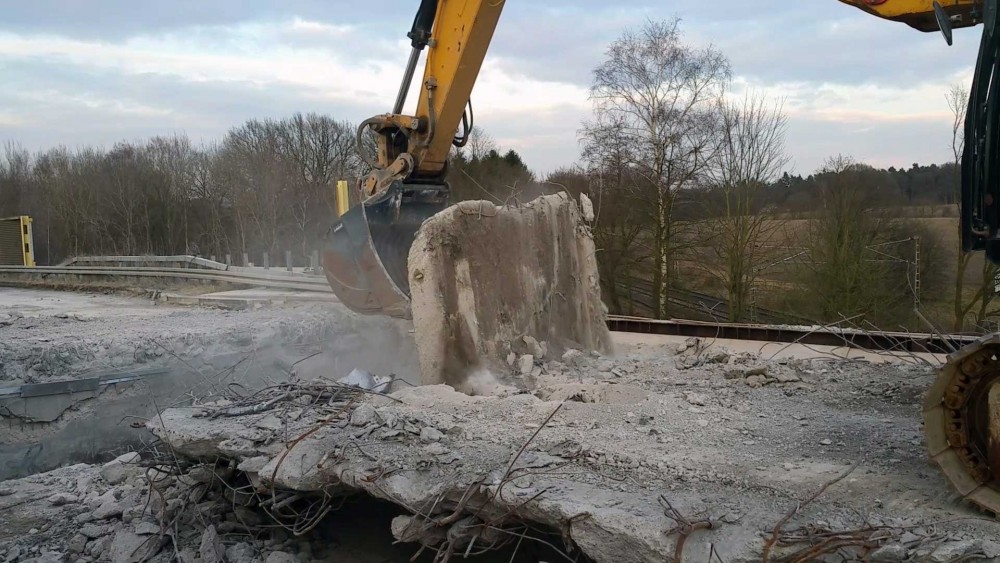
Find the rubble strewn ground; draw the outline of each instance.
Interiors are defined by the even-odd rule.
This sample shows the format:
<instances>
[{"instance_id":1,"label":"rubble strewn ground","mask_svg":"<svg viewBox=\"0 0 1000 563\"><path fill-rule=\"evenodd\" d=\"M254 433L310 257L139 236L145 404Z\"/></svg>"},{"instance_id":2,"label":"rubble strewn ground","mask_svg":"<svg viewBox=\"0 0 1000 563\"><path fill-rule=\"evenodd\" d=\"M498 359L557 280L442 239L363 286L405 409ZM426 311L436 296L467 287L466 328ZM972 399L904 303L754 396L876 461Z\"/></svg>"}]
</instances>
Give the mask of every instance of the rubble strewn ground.
<instances>
[{"instance_id":1,"label":"rubble strewn ground","mask_svg":"<svg viewBox=\"0 0 1000 563\"><path fill-rule=\"evenodd\" d=\"M483 551L501 561L668 561L680 550L684 561L763 561L830 561L1000 561L1000 522L961 503L927 459L921 434L920 400L933 378L933 370L916 357L885 364L825 357L769 359L750 353L730 353L715 344L648 339L656 344L622 347L615 358L569 353L559 358L515 358L494 396L469 397L444 386L412 387L398 381L388 397L335 384L340 372L213 398L193 407L168 409L147 423L160 439L125 465L71 467L0 484L0 561L139 561L142 554L158 561L406 561L424 545L422 561Z\"/></svg>"},{"instance_id":2,"label":"rubble strewn ground","mask_svg":"<svg viewBox=\"0 0 1000 563\"><path fill-rule=\"evenodd\" d=\"M307 378L333 370L347 372L359 365L417 383L419 372L409 324L392 319L356 316L334 303L303 303L235 310L182 307L141 296L92 294L0 287L0 480L22 477L71 463L106 461L123 451L123 447L139 438L127 423L148 418L165 406L184 404L208 391L230 388L254 388L286 379L291 372ZM144 373L150 374L134 382L71 393L32 392L27 385Z\"/></svg>"},{"instance_id":3,"label":"rubble strewn ground","mask_svg":"<svg viewBox=\"0 0 1000 563\"><path fill-rule=\"evenodd\" d=\"M357 365L369 365L369 369L389 371L415 382L419 380L415 351L406 334L409 328L391 319L354 316L335 303L306 303L275 308L261 307L244 310L205 309L162 304L150 297L91 294L0 287L0 386L12 386L82 377L91 372L147 365L161 365L179 361L212 363L213 358L253 351L257 362L289 363L301 358L303 352L323 351L323 356L314 361L348 370ZM372 353L373 346L396 350L394 354Z\"/></svg>"}]
</instances>

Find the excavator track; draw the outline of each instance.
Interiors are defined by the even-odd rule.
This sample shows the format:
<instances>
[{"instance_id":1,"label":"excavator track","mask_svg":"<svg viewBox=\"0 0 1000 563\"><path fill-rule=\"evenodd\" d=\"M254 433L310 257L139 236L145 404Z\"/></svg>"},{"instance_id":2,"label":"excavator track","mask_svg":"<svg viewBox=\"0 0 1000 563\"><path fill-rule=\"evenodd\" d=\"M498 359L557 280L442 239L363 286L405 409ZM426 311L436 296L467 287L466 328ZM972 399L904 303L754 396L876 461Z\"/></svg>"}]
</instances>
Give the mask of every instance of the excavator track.
<instances>
[{"instance_id":1,"label":"excavator track","mask_svg":"<svg viewBox=\"0 0 1000 563\"><path fill-rule=\"evenodd\" d=\"M930 456L957 492L967 501L995 515L1000 515L1000 333L994 333L964 347L948 356L946 364L940 369L937 379L927 393L924 406L925 435Z\"/></svg>"}]
</instances>

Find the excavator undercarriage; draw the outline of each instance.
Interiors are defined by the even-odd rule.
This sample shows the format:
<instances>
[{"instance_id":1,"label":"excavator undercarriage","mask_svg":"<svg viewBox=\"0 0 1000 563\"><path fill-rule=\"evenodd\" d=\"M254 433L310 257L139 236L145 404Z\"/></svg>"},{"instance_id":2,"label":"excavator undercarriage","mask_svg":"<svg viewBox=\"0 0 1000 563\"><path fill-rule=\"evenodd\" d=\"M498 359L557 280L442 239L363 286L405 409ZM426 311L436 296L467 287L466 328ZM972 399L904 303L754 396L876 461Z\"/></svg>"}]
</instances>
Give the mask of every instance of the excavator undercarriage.
<instances>
[{"instance_id":1,"label":"excavator undercarriage","mask_svg":"<svg viewBox=\"0 0 1000 563\"><path fill-rule=\"evenodd\" d=\"M925 434L930 455L959 494L977 506L995 514L1000 514L1000 332L987 336L950 355L926 396L924 407Z\"/></svg>"}]
</instances>

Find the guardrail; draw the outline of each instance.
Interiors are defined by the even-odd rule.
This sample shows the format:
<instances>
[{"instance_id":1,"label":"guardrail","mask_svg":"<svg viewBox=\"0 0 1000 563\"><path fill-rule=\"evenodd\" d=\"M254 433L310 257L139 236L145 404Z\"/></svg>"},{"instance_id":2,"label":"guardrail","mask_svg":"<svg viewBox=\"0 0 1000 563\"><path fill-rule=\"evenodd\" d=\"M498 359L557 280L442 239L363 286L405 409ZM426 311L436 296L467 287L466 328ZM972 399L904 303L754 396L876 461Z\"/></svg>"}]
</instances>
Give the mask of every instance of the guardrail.
<instances>
[{"instance_id":1,"label":"guardrail","mask_svg":"<svg viewBox=\"0 0 1000 563\"><path fill-rule=\"evenodd\" d=\"M273 269L228 266L220 263L191 256L141 257L136 257L84 257L73 259L62 265L30 267L16 266L0 266L0 276L17 277L47 281L57 281L51 278L62 276L82 277L139 278L162 278L222 282L236 285L328 293L333 293L322 273L291 272ZM156 263L185 264L185 267L139 266L109 266L96 264L119 263L145 263Z\"/></svg>"},{"instance_id":2,"label":"guardrail","mask_svg":"<svg viewBox=\"0 0 1000 563\"><path fill-rule=\"evenodd\" d=\"M149 263L181 263L208 269L225 270L229 268L226 264L190 255L176 255L174 256L88 256L71 258L59 264L58 267L65 267L77 265L95 265Z\"/></svg>"}]
</instances>

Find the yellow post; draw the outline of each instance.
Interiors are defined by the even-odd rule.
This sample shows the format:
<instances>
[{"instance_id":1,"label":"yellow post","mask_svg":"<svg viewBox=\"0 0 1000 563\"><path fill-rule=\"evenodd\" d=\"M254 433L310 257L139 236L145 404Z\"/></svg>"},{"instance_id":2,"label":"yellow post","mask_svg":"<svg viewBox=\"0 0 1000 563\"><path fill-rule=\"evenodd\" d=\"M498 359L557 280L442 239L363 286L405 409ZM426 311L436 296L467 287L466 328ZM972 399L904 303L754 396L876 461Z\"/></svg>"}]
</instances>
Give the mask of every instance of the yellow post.
<instances>
[{"instance_id":1,"label":"yellow post","mask_svg":"<svg viewBox=\"0 0 1000 563\"><path fill-rule=\"evenodd\" d=\"M339 180L336 187L336 191L337 213L338 217L342 216L349 210L350 202L348 188L348 182L344 180Z\"/></svg>"},{"instance_id":2,"label":"yellow post","mask_svg":"<svg viewBox=\"0 0 1000 563\"><path fill-rule=\"evenodd\" d=\"M32 219L28 216L16 216L12 217L0 218L0 265L35 267L32 236Z\"/></svg>"},{"instance_id":3,"label":"yellow post","mask_svg":"<svg viewBox=\"0 0 1000 563\"><path fill-rule=\"evenodd\" d=\"M23 256L23 265L29 267L35 267L36 265L34 258L33 246L32 223L31 217L27 216L20 216L21 237Z\"/></svg>"}]
</instances>

